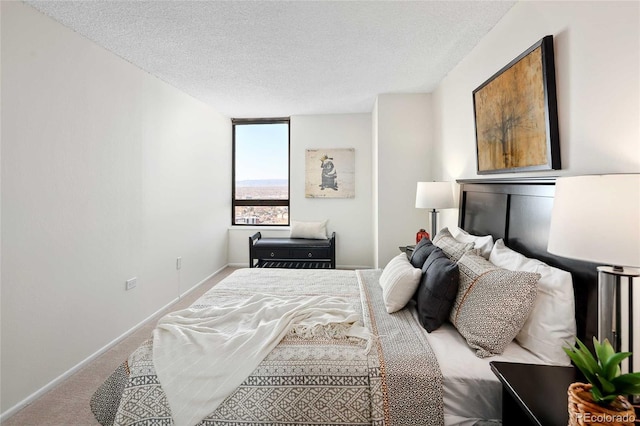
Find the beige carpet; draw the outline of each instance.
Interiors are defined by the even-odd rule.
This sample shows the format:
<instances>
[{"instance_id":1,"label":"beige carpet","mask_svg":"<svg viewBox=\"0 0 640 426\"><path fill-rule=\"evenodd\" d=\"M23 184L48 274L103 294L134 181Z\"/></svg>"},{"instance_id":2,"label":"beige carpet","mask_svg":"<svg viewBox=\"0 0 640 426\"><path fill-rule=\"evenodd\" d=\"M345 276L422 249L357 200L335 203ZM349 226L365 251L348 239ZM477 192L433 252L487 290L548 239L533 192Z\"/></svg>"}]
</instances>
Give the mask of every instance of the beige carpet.
<instances>
[{"instance_id":1,"label":"beige carpet","mask_svg":"<svg viewBox=\"0 0 640 426\"><path fill-rule=\"evenodd\" d=\"M142 342L150 337L158 318L166 313L187 307L200 296L236 269L229 267L208 280L178 302L156 317L78 372L38 399L2 423L3 426L70 426L99 425L90 410L89 403L91 396L100 385L129 355Z\"/></svg>"}]
</instances>

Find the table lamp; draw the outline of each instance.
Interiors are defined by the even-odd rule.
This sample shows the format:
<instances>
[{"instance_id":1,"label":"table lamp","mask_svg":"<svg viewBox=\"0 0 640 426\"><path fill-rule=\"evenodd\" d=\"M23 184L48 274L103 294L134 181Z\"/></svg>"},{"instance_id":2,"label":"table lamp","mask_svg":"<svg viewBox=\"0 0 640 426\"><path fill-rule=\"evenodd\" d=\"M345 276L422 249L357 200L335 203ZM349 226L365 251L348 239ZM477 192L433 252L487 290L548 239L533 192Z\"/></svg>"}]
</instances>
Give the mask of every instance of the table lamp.
<instances>
[{"instance_id":1,"label":"table lamp","mask_svg":"<svg viewBox=\"0 0 640 426\"><path fill-rule=\"evenodd\" d=\"M426 208L431 209L431 219L432 231L431 238L435 237L437 230L437 219L438 209L452 208L455 207L455 203L453 195L453 190L451 182L418 182L417 185L415 208Z\"/></svg>"},{"instance_id":2,"label":"table lamp","mask_svg":"<svg viewBox=\"0 0 640 426\"><path fill-rule=\"evenodd\" d=\"M598 340L608 339L616 351L622 350L621 331L623 311L629 312L625 320L628 324L628 350L633 351L633 280L640 275L640 271L632 267L640 267L640 174L587 175L557 178L548 243L548 252L564 257L603 264L598 268ZM624 277L628 284L628 308L621 306L621 281ZM633 371L633 360L629 357L628 366L629 371Z\"/></svg>"}]
</instances>

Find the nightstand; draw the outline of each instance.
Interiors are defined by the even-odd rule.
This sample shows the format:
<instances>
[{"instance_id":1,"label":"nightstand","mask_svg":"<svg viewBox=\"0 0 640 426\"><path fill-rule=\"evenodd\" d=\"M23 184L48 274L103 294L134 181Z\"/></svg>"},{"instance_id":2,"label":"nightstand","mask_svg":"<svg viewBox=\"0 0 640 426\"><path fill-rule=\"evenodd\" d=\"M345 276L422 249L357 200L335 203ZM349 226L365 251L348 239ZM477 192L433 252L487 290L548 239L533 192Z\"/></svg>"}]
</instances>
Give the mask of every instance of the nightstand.
<instances>
[{"instance_id":1,"label":"nightstand","mask_svg":"<svg viewBox=\"0 0 640 426\"><path fill-rule=\"evenodd\" d=\"M407 258L411 258L415 245L409 245L407 246L400 246L399 249L401 252L406 253L407 257Z\"/></svg>"},{"instance_id":2,"label":"nightstand","mask_svg":"<svg viewBox=\"0 0 640 426\"><path fill-rule=\"evenodd\" d=\"M567 391L570 384L577 381L583 381L580 372L572 366L566 367L503 362L490 362L491 368L502 384L502 421L504 426L521 425L559 426L568 424L568 400Z\"/></svg>"}]
</instances>

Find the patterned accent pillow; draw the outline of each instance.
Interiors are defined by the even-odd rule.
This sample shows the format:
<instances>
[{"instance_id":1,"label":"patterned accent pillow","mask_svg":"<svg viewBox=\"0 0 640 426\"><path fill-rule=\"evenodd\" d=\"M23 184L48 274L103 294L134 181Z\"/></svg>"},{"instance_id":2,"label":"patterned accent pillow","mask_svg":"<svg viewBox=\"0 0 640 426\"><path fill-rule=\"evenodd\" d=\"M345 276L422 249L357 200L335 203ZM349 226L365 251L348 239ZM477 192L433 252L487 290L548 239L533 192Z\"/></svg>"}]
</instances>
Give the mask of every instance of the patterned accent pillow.
<instances>
[{"instance_id":1,"label":"patterned accent pillow","mask_svg":"<svg viewBox=\"0 0 640 426\"><path fill-rule=\"evenodd\" d=\"M429 256L437 247L433 245L430 239L426 238L422 238L418 244L416 245L410 258L410 261L413 266L417 268L422 268L425 262Z\"/></svg>"},{"instance_id":2,"label":"patterned accent pillow","mask_svg":"<svg viewBox=\"0 0 640 426\"><path fill-rule=\"evenodd\" d=\"M436 237L433 240L433 244L441 248L452 261L456 262L468 251L474 248L474 243L472 242L465 243L457 240L453 237L449 230L445 227L437 233Z\"/></svg>"},{"instance_id":3,"label":"patterned accent pillow","mask_svg":"<svg viewBox=\"0 0 640 426\"><path fill-rule=\"evenodd\" d=\"M392 313L404 308L415 292L420 280L422 273L421 269L414 268L409 261L405 253L401 253L389 261L383 270L379 279L379 283L382 288L385 307L388 313Z\"/></svg>"},{"instance_id":4,"label":"patterned accent pillow","mask_svg":"<svg viewBox=\"0 0 640 426\"><path fill-rule=\"evenodd\" d=\"M449 319L472 348L476 349L476 355L481 358L501 354L509 343L514 339L524 324L535 302L537 291L537 283L541 275L537 273L507 270L497 267L478 254L465 253L458 262L460 277L459 288Z\"/></svg>"},{"instance_id":5,"label":"patterned accent pillow","mask_svg":"<svg viewBox=\"0 0 640 426\"><path fill-rule=\"evenodd\" d=\"M424 263L422 270L423 274L417 292L417 300L416 308L420 322L427 331L431 332L439 328L447 319L452 306L456 298L459 282L459 269L456 263L451 261L440 248L435 248Z\"/></svg>"}]
</instances>

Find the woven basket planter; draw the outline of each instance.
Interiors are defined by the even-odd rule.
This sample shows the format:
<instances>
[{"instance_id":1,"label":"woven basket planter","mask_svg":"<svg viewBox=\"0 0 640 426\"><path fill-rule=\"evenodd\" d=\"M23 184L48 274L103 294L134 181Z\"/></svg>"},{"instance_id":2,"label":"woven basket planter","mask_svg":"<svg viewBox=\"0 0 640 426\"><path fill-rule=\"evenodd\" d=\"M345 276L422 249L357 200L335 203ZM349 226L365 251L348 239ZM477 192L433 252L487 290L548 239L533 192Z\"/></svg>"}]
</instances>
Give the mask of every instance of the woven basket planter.
<instances>
[{"instance_id":1,"label":"woven basket planter","mask_svg":"<svg viewBox=\"0 0 640 426\"><path fill-rule=\"evenodd\" d=\"M568 390L568 400L569 426L599 426L603 425L614 426L633 426L635 419L635 412L633 407L626 398L619 396L609 407L604 407L594 402L589 391L593 385L581 383L572 383Z\"/></svg>"}]
</instances>

